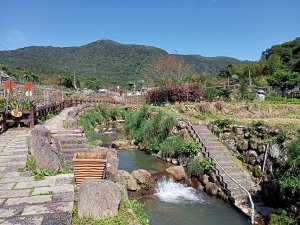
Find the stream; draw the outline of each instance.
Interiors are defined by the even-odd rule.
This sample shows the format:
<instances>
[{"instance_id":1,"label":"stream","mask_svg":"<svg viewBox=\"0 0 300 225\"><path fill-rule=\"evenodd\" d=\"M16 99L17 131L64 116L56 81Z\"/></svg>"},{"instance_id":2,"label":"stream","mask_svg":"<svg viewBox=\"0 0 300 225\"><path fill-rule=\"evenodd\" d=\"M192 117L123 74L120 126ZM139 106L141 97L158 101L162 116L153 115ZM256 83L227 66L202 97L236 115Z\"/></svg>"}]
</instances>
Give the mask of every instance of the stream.
<instances>
[{"instance_id":1,"label":"stream","mask_svg":"<svg viewBox=\"0 0 300 225\"><path fill-rule=\"evenodd\" d=\"M125 170L131 173L133 171L137 169L144 169L155 175L160 174L160 178L157 180L155 189L156 193L152 196L146 196L140 199L145 205L145 209L150 213L150 224L153 225L249 225L249 219L244 215L229 204L215 197L210 196L201 190L198 190L180 183L176 183L169 177L163 173L167 167L172 165L143 152L135 150L137 151L118 151L119 163L119 170ZM113 131L95 134L95 138L99 138L105 145L109 147L113 141L126 136L123 132L116 132L116 128Z\"/></svg>"}]
</instances>

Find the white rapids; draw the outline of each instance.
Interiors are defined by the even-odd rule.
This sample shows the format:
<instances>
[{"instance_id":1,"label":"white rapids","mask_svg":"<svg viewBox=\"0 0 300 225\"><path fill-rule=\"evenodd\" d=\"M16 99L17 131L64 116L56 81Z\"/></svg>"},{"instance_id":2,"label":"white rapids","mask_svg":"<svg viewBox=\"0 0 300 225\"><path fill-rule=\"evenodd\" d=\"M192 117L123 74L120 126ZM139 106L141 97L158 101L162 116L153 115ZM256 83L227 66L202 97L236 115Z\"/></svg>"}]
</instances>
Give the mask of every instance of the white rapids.
<instances>
[{"instance_id":1,"label":"white rapids","mask_svg":"<svg viewBox=\"0 0 300 225\"><path fill-rule=\"evenodd\" d=\"M185 202L196 203L203 203L204 201L194 188L190 187L188 187L180 183L176 183L171 179L173 178L164 177L157 182L155 190L156 190L156 194L155 194L161 201L173 203L181 203Z\"/></svg>"}]
</instances>

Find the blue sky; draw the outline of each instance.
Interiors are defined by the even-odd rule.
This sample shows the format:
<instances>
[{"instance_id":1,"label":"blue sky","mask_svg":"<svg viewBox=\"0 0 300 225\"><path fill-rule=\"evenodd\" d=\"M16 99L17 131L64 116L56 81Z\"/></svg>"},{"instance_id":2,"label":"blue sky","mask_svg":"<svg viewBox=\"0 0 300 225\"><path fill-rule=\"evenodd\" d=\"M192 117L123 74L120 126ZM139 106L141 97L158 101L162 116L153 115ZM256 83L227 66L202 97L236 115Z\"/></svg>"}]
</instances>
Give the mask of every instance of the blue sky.
<instances>
[{"instance_id":1,"label":"blue sky","mask_svg":"<svg viewBox=\"0 0 300 225\"><path fill-rule=\"evenodd\" d=\"M199 54L205 56L229 56L241 59L258 60L262 51L273 45L294 39L300 35L300 18L299 14L300 0L105 0L0 0L1 9L0 30L0 50L9 50L32 45L53 46L77 46L101 39L103 31L107 38L126 44L139 44L156 46L166 50L171 53L175 50L180 54Z\"/></svg>"}]
</instances>

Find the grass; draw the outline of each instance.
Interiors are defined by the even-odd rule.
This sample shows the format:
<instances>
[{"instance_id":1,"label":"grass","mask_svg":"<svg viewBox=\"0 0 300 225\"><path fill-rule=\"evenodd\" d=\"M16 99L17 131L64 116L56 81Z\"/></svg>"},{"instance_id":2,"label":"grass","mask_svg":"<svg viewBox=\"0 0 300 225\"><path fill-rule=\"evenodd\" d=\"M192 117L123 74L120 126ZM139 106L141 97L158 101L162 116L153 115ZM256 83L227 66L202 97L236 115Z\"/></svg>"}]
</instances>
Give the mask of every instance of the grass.
<instances>
[{"instance_id":1,"label":"grass","mask_svg":"<svg viewBox=\"0 0 300 225\"><path fill-rule=\"evenodd\" d=\"M32 155L28 155L27 158L26 163L24 167L18 169L19 173L20 172L30 171L33 172L35 180L44 180L46 176L53 176L59 174L65 174L74 172L72 170L63 168L64 169L59 170L59 172L57 173L53 171L44 169L42 168L36 168L35 164L34 163L34 158Z\"/></svg>"},{"instance_id":2,"label":"grass","mask_svg":"<svg viewBox=\"0 0 300 225\"><path fill-rule=\"evenodd\" d=\"M107 217L95 220L89 217L79 218L78 215L77 206L74 207L72 211L72 225L125 225L134 224L135 218L136 217L132 214L132 210L134 212L138 220L141 225L149 225L149 215L148 213L144 211L144 205L138 201L134 200L126 201L124 197L124 194L121 194L121 202L119 206L118 215L119 216L113 217Z\"/></svg>"}]
</instances>

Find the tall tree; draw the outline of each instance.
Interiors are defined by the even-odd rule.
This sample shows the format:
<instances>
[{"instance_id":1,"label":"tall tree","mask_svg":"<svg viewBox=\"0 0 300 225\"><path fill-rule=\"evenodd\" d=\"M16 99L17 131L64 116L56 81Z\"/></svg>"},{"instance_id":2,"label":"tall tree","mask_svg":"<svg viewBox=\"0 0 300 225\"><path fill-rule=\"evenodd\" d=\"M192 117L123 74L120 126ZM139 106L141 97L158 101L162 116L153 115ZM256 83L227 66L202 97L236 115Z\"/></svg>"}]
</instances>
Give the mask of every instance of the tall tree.
<instances>
[{"instance_id":1,"label":"tall tree","mask_svg":"<svg viewBox=\"0 0 300 225\"><path fill-rule=\"evenodd\" d=\"M279 87L282 93L282 96L284 96L285 89L286 90L288 90L293 88L298 84L300 83L300 74L296 72L281 70L283 69L279 70L278 70L272 75L267 79L269 84L272 86Z\"/></svg>"},{"instance_id":2,"label":"tall tree","mask_svg":"<svg viewBox=\"0 0 300 225\"><path fill-rule=\"evenodd\" d=\"M148 73L146 74L145 79L150 85L159 86L167 86L172 84L181 83L186 77L188 75L191 73L191 66L188 64L184 62L177 57L172 55L169 55L153 63Z\"/></svg>"}]
</instances>

